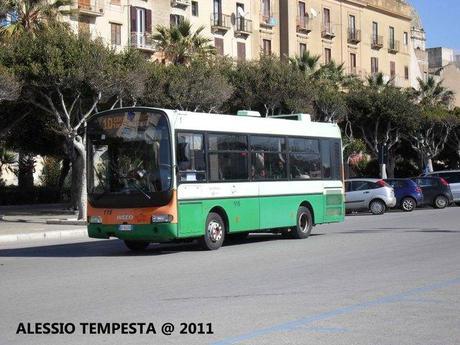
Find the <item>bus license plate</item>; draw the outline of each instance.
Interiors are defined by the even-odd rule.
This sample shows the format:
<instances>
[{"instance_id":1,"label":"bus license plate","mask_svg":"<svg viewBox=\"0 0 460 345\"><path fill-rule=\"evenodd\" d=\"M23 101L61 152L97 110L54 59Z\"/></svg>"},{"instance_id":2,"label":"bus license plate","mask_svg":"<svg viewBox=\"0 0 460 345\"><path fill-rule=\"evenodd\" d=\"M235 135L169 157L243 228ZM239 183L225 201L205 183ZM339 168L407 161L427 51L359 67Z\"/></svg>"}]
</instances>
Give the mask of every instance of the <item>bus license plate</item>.
<instances>
[{"instance_id":1,"label":"bus license plate","mask_svg":"<svg viewBox=\"0 0 460 345\"><path fill-rule=\"evenodd\" d=\"M128 224L122 224L120 225L119 226L119 231L131 231L133 230L133 226Z\"/></svg>"}]
</instances>

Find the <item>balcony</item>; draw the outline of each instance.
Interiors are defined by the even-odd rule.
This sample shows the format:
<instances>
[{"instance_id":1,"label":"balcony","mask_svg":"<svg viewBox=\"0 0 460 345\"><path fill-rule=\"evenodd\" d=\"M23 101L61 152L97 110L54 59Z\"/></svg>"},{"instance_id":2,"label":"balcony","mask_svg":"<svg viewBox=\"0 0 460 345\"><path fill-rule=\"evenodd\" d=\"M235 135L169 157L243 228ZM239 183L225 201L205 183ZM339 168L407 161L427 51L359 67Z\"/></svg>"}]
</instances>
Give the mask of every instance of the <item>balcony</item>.
<instances>
[{"instance_id":1,"label":"balcony","mask_svg":"<svg viewBox=\"0 0 460 345\"><path fill-rule=\"evenodd\" d=\"M327 24L323 24L321 34L322 38L328 39L332 39L336 36L335 33L335 32L331 23L325 23Z\"/></svg>"},{"instance_id":2,"label":"balcony","mask_svg":"<svg viewBox=\"0 0 460 345\"><path fill-rule=\"evenodd\" d=\"M130 45L132 48L136 48L140 50L148 51L153 52L155 49L155 43L151 36L151 34L146 32L142 33L136 32L132 32L131 35Z\"/></svg>"},{"instance_id":3,"label":"balcony","mask_svg":"<svg viewBox=\"0 0 460 345\"><path fill-rule=\"evenodd\" d=\"M231 16L220 13L212 13L211 16L211 30L213 33L218 32L227 32L231 27Z\"/></svg>"},{"instance_id":4,"label":"balcony","mask_svg":"<svg viewBox=\"0 0 460 345\"><path fill-rule=\"evenodd\" d=\"M260 26L265 28L272 29L277 24L276 19L273 15L272 13L266 13L261 16L260 22Z\"/></svg>"},{"instance_id":5,"label":"balcony","mask_svg":"<svg viewBox=\"0 0 460 345\"><path fill-rule=\"evenodd\" d=\"M388 52L394 54L398 53L400 50L400 42L395 40L391 40L390 38L388 45Z\"/></svg>"},{"instance_id":6,"label":"balcony","mask_svg":"<svg viewBox=\"0 0 460 345\"><path fill-rule=\"evenodd\" d=\"M104 1L102 0L78 0L77 4L78 12L78 13L83 14L90 16L102 16L104 13Z\"/></svg>"},{"instance_id":7,"label":"balcony","mask_svg":"<svg viewBox=\"0 0 460 345\"><path fill-rule=\"evenodd\" d=\"M240 36L249 36L252 32L252 21L251 21L240 16L236 18L234 26L235 35Z\"/></svg>"},{"instance_id":8,"label":"balcony","mask_svg":"<svg viewBox=\"0 0 460 345\"><path fill-rule=\"evenodd\" d=\"M298 33L307 34L311 32L312 31L310 25L308 16L298 16L297 19L296 25L296 29Z\"/></svg>"},{"instance_id":9,"label":"balcony","mask_svg":"<svg viewBox=\"0 0 460 345\"><path fill-rule=\"evenodd\" d=\"M171 0L171 6L176 7L187 7L191 5L191 0Z\"/></svg>"},{"instance_id":10,"label":"balcony","mask_svg":"<svg viewBox=\"0 0 460 345\"><path fill-rule=\"evenodd\" d=\"M383 48L383 36L378 36L372 35L371 38L371 48L379 50L379 49Z\"/></svg>"},{"instance_id":11,"label":"balcony","mask_svg":"<svg viewBox=\"0 0 460 345\"><path fill-rule=\"evenodd\" d=\"M348 32L348 43L353 44L357 44L361 42L361 30L355 29L349 29Z\"/></svg>"}]
</instances>

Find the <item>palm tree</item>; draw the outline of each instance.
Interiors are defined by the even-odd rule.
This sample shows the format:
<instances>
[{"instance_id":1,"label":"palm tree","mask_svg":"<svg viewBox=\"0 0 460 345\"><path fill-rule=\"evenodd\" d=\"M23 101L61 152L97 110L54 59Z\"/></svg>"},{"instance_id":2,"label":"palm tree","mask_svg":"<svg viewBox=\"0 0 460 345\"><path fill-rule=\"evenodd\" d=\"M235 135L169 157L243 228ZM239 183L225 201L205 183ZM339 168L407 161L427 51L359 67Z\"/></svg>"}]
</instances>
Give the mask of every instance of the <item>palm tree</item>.
<instances>
[{"instance_id":1,"label":"palm tree","mask_svg":"<svg viewBox=\"0 0 460 345\"><path fill-rule=\"evenodd\" d=\"M311 55L309 51L304 51L302 55L289 58L289 62L296 68L300 70L306 74L307 75L311 75L317 69L320 56L316 55Z\"/></svg>"},{"instance_id":2,"label":"palm tree","mask_svg":"<svg viewBox=\"0 0 460 345\"><path fill-rule=\"evenodd\" d=\"M390 80L385 81L385 77L383 73L379 72L368 77L367 80L369 87L376 89L380 91L384 89L393 85L393 79L388 79Z\"/></svg>"},{"instance_id":3,"label":"palm tree","mask_svg":"<svg viewBox=\"0 0 460 345\"><path fill-rule=\"evenodd\" d=\"M419 88L414 93L417 98L419 102L422 106L433 107L439 105L449 107L454 99L454 92L448 89L442 85L443 81L436 81L433 76L429 76L426 81L425 81L420 78L416 79L418 80Z\"/></svg>"},{"instance_id":4,"label":"palm tree","mask_svg":"<svg viewBox=\"0 0 460 345\"><path fill-rule=\"evenodd\" d=\"M55 21L59 13L65 13L65 11L61 8L72 4L72 0L2 0L0 3L0 18L7 18L0 23L0 37L12 37L24 32L28 32L33 34Z\"/></svg>"},{"instance_id":5,"label":"palm tree","mask_svg":"<svg viewBox=\"0 0 460 345\"><path fill-rule=\"evenodd\" d=\"M211 40L201 34L205 26L201 26L193 33L191 22L185 20L176 25L168 27L162 25L156 26L157 33L153 35L153 39L156 43L158 49L163 52L167 60L176 65L187 64L195 57L208 57L215 54L215 49L211 44Z\"/></svg>"}]
</instances>

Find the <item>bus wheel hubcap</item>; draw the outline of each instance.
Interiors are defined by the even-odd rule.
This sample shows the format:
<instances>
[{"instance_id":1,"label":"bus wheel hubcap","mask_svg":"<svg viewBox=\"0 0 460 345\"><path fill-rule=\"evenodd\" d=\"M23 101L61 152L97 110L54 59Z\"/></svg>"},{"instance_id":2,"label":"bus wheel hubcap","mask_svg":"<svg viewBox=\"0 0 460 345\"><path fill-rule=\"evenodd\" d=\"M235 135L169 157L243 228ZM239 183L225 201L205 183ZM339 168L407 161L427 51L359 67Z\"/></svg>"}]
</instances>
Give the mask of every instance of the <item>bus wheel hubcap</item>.
<instances>
[{"instance_id":1,"label":"bus wheel hubcap","mask_svg":"<svg viewBox=\"0 0 460 345\"><path fill-rule=\"evenodd\" d=\"M215 242L219 241L222 237L223 233L221 224L215 221L211 221L208 226L208 231L210 239L214 242Z\"/></svg>"},{"instance_id":2,"label":"bus wheel hubcap","mask_svg":"<svg viewBox=\"0 0 460 345\"><path fill-rule=\"evenodd\" d=\"M306 232L308 231L308 226L309 226L308 222L308 218L306 214L304 213L302 213L299 217L299 226L301 231L305 233Z\"/></svg>"}]
</instances>

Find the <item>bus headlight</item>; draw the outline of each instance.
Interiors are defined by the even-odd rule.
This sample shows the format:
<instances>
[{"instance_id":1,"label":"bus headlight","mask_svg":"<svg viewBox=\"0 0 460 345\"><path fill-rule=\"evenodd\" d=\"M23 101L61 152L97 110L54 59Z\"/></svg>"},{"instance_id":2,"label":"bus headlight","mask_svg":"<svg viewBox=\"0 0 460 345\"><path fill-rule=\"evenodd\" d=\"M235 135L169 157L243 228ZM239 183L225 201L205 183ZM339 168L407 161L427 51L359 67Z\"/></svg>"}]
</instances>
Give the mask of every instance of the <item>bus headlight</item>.
<instances>
[{"instance_id":1,"label":"bus headlight","mask_svg":"<svg viewBox=\"0 0 460 345\"><path fill-rule=\"evenodd\" d=\"M97 224L102 224L102 217L98 216L90 216L88 220L88 223Z\"/></svg>"},{"instance_id":2,"label":"bus headlight","mask_svg":"<svg viewBox=\"0 0 460 345\"><path fill-rule=\"evenodd\" d=\"M169 223L173 220L173 216L168 214L160 214L158 215L153 215L151 219L152 221L152 223Z\"/></svg>"}]
</instances>

